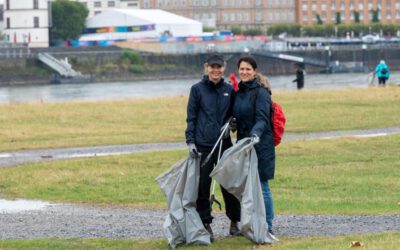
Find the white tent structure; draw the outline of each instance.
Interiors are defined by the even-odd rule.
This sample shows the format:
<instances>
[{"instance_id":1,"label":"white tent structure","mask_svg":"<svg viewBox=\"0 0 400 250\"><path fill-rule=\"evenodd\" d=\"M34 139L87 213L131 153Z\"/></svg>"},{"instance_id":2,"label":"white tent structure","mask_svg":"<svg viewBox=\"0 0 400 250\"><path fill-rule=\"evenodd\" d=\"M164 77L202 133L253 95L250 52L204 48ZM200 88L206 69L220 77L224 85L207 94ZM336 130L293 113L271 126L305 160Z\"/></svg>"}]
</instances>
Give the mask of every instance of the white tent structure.
<instances>
[{"instance_id":1,"label":"white tent structure","mask_svg":"<svg viewBox=\"0 0 400 250\"><path fill-rule=\"evenodd\" d=\"M139 38L157 38L167 33L174 37L189 36L200 36L202 33L202 23L194 20L157 9L121 9L113 8L95 16L87 19L85 28L91 32L82 35L79 40L84 41L118 40L123 40Z\"/></svg>"}]
</instances>

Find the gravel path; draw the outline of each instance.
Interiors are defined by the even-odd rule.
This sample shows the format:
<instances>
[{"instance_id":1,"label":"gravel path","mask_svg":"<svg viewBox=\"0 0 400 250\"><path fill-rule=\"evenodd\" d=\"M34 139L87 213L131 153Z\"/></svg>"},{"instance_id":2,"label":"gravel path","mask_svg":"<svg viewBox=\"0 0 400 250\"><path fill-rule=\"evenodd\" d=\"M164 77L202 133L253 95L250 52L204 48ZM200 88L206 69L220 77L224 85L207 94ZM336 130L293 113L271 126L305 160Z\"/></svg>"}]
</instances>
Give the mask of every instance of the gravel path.
<instances>
[{"instance_id":1,"label":"gravel path","mask_svg":"<svg viewBox=\"0 0 400 250\"><path fill-rule=\"evenodd\" d=\"M81 238L120 238L131 237L147 239L163 238L162 225L167 211L154 209L134 209L119 207L101 207L67 204L49 204L41 209L22 210L14 211L2 210L0 205L0 239L18 239L47 238L51 237L64 238L76 237ZM304 236L330 236L354 234L371 234L385 232L400 232L400 214L392 215L358 215L352 216L330 215L277 215L274 230L277 236L299 237ZM149 144L58 149L46 150L30 150L0 153L0 167L10 167L23 163L81 157L91 157L105 155L116 155L147 151L180 149L186 146L182 143L156 143ZM392 127L388 128L350 131L326 132L301 135L286 134L284 140L290 141L295 140L303 140L321 138L381 136L389 134L400 133L400 127ZM213 228L216 237L228 237L228 221L224 213L215 213Z\"/></svg>"},{"instance_id":2,"label":"gravel path","mask_svg":"<svg viewBox=\"0 0 400 250\"><path fill-rule=\"evenodd\" d=\"M100 207L60 204L52 204L43 210L29 211L14 213L0 213L0 239L23 239L56 237L57 238L68 238L72 237L83 238L121 238L132 237L144 239L150 239L163 238L162 226L166 211L153 209L139 209ZM277 236L299 237L304 236L330 236L354 234L370 234L386 232L400 232L400 214L395 215L364 215L350 216L328 215L277 215L274 230ZM215 217L212 227L217 238L228 236L229 221L223 213L214 213Z\"/></svg>"}]
</instances>

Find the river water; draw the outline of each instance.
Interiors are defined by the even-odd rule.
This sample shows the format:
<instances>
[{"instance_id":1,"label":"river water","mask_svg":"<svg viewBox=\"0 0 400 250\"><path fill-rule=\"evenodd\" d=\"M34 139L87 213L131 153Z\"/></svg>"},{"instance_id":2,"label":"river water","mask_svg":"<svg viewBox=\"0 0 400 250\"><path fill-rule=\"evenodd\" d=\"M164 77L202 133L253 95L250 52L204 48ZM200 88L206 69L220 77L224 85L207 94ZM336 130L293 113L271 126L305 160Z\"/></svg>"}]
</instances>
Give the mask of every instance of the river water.
<instances>
[{"instance_id":1,"label":"river water","mask_svg":"<svg viewBox=\"0 0 400 250\"><path fill-rule=\"evenodd\" d=\"M58 102L88 100L88 101L118 99L144 98L149 97L167 96L188 95L190 90L191 85L199 81L199 79L145 81L127 82L115 82L68 84L47 84L31 86L8 86L0 87L0 103L45 102ZM339 88L348 87L361 88L368 87L371 82L371 76L367 73L353 73L349 74L305 74L305 89L328 88ZM291 81L296 77L293 75L285 75L283 76L273 76L269 77L272 84L273 90L281 90L296 91L296 84ZM391 72L391 77L388 83L400 84L400 72ZM377 79L375 78L373 83L377 84Z\"/></svg>"}]
</instances>

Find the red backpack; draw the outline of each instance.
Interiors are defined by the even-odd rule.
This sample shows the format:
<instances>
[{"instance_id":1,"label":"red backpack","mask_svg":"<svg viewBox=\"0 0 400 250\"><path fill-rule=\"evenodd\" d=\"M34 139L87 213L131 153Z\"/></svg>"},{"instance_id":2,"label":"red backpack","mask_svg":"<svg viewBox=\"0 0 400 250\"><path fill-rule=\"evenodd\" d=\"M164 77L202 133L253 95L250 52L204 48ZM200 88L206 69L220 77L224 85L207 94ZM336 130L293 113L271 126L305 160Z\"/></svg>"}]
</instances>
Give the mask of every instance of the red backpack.
<instances>
[{"instance_id":1,"label":"red backpack","mask_svg":"<svg viewBox=\"0 0 400 250\"><path fill-rule=\"evenodd\" d=\"M286 121L285 115L284 115L282 107L276 102L272 101L272 98L271 101L271 108L270 112L271 116L271 124L273 135L274 143L275 147L279 145L283 137L284 132L284 128ZM253 94L254 105L256 104L257 94L258 96L258 91L254 91ZM256 88L258 90L259 87L263 87L264 86L260 86ZM271 93L268 89L267 90Z\"/></svg>"},{"instance_id":2,"label":"red backpack","mask_svg":"<svg viewBox=\"0 0 400 250\"><path fill-rule=\"evenodd\" d=\"M276 102L272 101L271 115L272 127L274 143L275 146L279 145L283 137L284 132L284 128L286 120L285 116L284 115L282 107Z\"/></svg>"}]
</instances>

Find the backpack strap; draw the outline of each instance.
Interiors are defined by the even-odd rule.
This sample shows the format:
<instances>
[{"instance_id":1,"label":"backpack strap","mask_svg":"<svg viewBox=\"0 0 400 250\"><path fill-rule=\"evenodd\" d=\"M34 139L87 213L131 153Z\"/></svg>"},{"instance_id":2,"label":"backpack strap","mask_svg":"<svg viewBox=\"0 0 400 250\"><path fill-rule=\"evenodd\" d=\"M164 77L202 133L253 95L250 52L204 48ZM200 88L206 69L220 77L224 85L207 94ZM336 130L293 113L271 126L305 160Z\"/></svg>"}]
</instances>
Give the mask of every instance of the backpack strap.
<instances>
[{"instance_id":1,"label":"backpack strap","mask_svg":"<svg viewBox=\"0 0 400 250\"><path fill-rule=\"evenodd\" d=\"M251 91L251 97L250 97L253 102L254 112L254 116L253 121L255 124L256 114L256 106L259 90L262 86L258 85L257 87L249 91ZM272 103L272 99L271 98L270 113L270 123L272 131L274 130L272 119L274 110ZM267 90L271 93L268 89Z\"/></svg>"}]
</instances>

